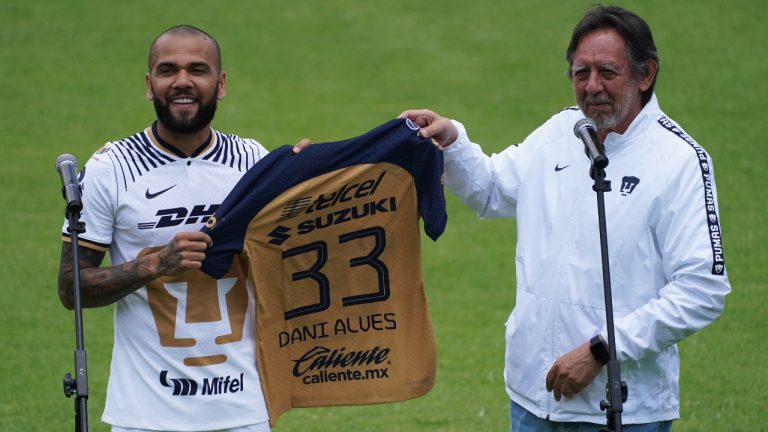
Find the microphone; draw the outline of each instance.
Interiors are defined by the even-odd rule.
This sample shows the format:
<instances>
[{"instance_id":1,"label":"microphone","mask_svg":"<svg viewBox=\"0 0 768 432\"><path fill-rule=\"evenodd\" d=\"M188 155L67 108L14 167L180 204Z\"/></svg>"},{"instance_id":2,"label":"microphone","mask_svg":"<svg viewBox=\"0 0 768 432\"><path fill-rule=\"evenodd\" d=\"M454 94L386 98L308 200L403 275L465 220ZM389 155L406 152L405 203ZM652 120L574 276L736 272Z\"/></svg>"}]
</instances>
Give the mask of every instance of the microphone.
<instances>
[{"instance_id":1,"label":"microphone","mask_svg":"<svg viewBox=\"0 0 768 432\"><path fill-rule=\"evenodd\" d=\"M599 143L596 132L596 125L592 119L588 118L584 118L575 123L574 129L574 133L583 143L585 147L585 152L592 163L594 169L600 170L605 168L608 164L609 160L605 155L603 150Z\"/></svg>"},{"instance_id":2,"label":"microphone","mask_svg":"<svg viewBox=\"0 0 768 432\"><path fill-rule=\"evenodd\" d=\"M66 202L66 207L67 213L74 212L79 212L83 207L81 197L81 188L78 180L77 169L77 162L74 156L70 154L63 154L56 159L55 166L61 177L62 185L62 194Z\"/></svg>"}]
</instances>

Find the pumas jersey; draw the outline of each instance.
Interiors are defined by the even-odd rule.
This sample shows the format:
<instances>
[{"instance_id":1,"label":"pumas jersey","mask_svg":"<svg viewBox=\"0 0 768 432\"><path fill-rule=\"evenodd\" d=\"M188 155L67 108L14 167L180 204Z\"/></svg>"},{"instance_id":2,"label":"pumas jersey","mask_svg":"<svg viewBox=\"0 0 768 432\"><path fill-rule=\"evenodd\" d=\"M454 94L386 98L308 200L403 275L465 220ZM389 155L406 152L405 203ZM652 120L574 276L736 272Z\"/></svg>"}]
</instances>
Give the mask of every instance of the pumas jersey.
<instances>
[{"instance_id":1,"label":"pumas jersey","mask_svg":"<svg viewBox=\"0 0 768 432\"><path fill-rule=\"evenodd\" d=\"M216 279L198 271L171 278L159 278L115 303L114 344L104 419L106 423L128 428L183 431L223 429L267 421L267 414L255 363L253 296L246 284L246 267L236 265ZM81 172L83 208L82 215L87 231L80 236L82 246L109 251L112 265L118 265L165 245L179 232L199 230L246 171L268 153L258 142L214 131L205 145L189 158L159 139L154 126L125 139L108 143L90 158ZM62 232L68 236L66 220Z\"/></svg>"},{"instance_id":2,"label":"pumas jersey","mask_svg":"<svg viewBox=\"0 0 768 432\"><path fill-rule=\"evenodd\" d=\"M433 386L436 366L434 337L423 286L421 267L419 215L423 219L425 232L434 240L441 234L447 221L442 184L443 154L431 141L417 137L418 125L399 118L351 140L314 145L295 155L288 146L275 150L245 175L202 230L213 237L213 246L207 249L202 270L217 278L227 272L234 257L247 257L256 294L258 362L272 424L291 407L384 403L415 398L428 392Z\"/></svg>"}]
</instances>

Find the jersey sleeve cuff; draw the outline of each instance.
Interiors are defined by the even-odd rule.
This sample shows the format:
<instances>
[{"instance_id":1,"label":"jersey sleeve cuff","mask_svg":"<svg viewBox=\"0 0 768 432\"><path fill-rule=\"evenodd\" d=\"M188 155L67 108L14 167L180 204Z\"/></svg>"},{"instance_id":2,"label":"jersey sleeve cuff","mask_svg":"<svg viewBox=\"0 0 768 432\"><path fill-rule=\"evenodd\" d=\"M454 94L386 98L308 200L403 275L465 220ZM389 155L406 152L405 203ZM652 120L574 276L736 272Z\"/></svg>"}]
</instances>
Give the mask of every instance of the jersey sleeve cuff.
<instances>
[{"instance_id":1,"label":"jersey sleeve cuff","mask_svg":"<svg viewBox=\"0 0 768 432\"><path fill-rule=\"evenodd\" d=\"M92 241L79 237L78 240L78 245L90 249L101 252L108 252L109 246L111 245ZM67 243L71 243L71 235L64 233L62 233L62 241Z\"/></svg>"}]
</instances>

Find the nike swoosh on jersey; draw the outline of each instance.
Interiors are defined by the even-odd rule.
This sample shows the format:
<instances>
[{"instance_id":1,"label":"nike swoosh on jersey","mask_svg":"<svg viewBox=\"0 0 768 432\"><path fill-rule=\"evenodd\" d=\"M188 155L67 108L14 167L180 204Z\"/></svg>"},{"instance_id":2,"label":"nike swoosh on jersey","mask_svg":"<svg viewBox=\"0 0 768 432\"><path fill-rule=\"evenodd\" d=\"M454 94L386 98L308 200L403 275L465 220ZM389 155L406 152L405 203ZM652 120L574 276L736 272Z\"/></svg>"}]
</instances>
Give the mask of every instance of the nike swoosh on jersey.
<instances>
[{"instance_id":1,"label":"nike swoosh on jersey","mask_svg":"<svg viewBox=\"0 0 768 432\"><path fill-rule=\"evenodd\" d=\"M561 167L561 166L558 165L560 164L556 164L555 171L557 172L562 170L570 166L571 165L566 165Z\"/></svg>"},{"instance_id":2,"label":"nike swoosh on jersey","mask_svg":"<svg viewBox=\"0 0 768 432\"><path fill-rule=\"evenodd\" d=\"M150 193L149 189L146 190L145 194L145 198L148 199L152 199L166 192L176 186L176 184L155 193Z\"/></svg>"}]
</instances>

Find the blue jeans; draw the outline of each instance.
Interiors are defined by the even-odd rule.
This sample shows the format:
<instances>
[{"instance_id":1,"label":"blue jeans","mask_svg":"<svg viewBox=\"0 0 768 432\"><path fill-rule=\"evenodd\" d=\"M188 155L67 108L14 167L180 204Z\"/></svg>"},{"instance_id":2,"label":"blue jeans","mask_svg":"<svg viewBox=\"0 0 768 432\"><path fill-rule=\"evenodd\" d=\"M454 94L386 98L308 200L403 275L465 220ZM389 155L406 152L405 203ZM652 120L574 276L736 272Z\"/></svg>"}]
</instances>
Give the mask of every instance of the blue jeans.
<instances>
[{"instance_id":1,"label":"blue jeans","mask_svg":"<svg viewBox=\"0 0 768 432\"><path fill-rule=\"evenodd\" d=\"M571 423L561 422L556 422L540 418L524 409L524 408L510 400L510 408L511 432L597 432L606 425L604 425L582 422L575 422ZM669 432L671 429L672 421L663 421L661 422L626 425L622 424L622 430L626 432Z\"/></svg>"}]
</instances>

